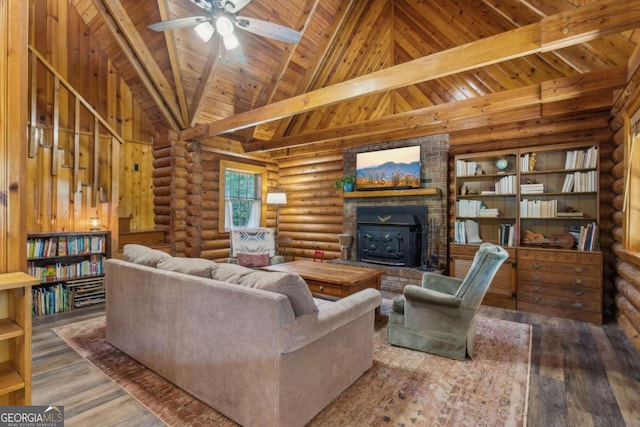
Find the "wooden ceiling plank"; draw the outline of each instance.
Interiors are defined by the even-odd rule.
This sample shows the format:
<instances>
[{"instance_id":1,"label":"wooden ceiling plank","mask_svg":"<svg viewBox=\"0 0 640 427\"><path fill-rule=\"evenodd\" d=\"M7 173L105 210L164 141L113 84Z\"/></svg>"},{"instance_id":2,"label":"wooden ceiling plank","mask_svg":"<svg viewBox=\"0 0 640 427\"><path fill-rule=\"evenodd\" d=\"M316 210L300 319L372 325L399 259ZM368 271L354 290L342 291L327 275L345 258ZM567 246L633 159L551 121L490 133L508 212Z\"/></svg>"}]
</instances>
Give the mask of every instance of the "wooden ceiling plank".
<instances>
[{"instance_id":1,"label":"wooden ceiling plank","mask_svg":"<svg viewBox=\"0 0 640 427\"><path fill-rule=\"evenodd\" d=\"M181 137L187 140L208 137L256 125L361 96L380 92L421 82L535 53L547 51L585 42L613 32L618 32L637 27L640 20L640 0L631 0L622 5L610 0L579 8L543 19L540 23L532 24L447 50L320 89L225 119L181 132Z\"/></svg>"},{"instance_id":2,"label":"wooden ceiling plank","mask_svg":"<svg viewBox=\"0 0 640 427\"><path fill-rule=\"evenodd\" d=\"M175 96L172 90L151 54L126 13L119 0L92 0L101 17L120 47L122 51L134 68L138 76L167 120L174 129L185 128L185 124L182 120L178 105L175 101ZM117 17L118 21L114 20L113 16Z\"/></svg>"},{"instance_id":3,"label":"wooden ceiling plank","mask_svg":"<svg viewBox=\"0 0 640 427\"><path fill-rule=\"evenodd\" d=\"M166 45L172 72L175 84L177 100L179 105L182 119L184 123L189 123L188 111L185 93L181 67L175 41L175 33L171 31L165 31L164 33ZM170 19L168 8L168 0L157 0L160 16L162 21Z\"/></svg>"}]
</instances>

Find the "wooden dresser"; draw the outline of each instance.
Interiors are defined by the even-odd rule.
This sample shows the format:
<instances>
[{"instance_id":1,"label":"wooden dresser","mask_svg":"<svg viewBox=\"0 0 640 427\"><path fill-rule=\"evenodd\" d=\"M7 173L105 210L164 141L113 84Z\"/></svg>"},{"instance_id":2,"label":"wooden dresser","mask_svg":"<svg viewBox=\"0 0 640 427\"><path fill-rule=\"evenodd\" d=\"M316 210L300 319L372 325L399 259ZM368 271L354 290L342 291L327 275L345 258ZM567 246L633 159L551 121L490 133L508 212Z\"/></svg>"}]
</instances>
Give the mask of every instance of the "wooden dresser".
<instances>
[{"instance_id":1,"label":"wooden dresser","mask_svg":"<svg viewBox=\"0 0 640 427\"><path fill-rule=\"evenodd\" d=\"M594 251L590 252L571 250L554 250L538 248L517 248L517 308L520 310L596 323L602 323L603 287L603 260L602 253Z\"/></svg>"}]
</instances>

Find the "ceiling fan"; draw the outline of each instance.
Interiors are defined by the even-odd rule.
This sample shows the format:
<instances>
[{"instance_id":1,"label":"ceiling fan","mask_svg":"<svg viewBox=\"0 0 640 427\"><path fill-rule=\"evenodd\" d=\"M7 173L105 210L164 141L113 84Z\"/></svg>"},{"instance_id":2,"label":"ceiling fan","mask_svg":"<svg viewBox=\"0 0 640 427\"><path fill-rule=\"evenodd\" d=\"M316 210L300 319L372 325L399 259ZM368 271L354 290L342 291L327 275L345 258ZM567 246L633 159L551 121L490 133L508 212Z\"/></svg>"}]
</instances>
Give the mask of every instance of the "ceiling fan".
<instances>
[{"instance_id":1,"label":"ceiling fan","mask_svg":"<svg viewBox=\"0 0 640 427\"><path fill-rule=\"evenodd\" d=\"M239 42L234 33L234 27L265 37L287 43L298 43L301 37L301 33L289 28L263 20L234 15L247 5L252 0L190 0L207 12L207 16L195 16L158 22L147 27L158 32L182 28L193 27L200 38L206 43L214 34L216 30L220 36L226 49L231 50L239 47Z\"/></svg>"}]
</instances>

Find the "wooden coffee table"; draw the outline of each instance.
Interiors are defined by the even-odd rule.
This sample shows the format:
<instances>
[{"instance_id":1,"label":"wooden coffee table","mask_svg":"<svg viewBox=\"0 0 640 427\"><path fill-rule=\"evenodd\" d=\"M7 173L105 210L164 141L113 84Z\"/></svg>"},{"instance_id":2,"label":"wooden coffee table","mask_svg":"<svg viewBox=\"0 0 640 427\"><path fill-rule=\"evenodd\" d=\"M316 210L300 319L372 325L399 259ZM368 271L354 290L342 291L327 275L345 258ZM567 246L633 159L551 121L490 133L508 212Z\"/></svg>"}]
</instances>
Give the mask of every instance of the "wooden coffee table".
<instances>
[{"instance_id":1,"label":"wooden coffee table","mask_svg":"<svg viewBox=\"0 0 640 427\"><path fill-rule=\"evenodd\" d=\"M315 297L332 300L343 298L366 288L372 288L380 290L380 284L381 276L385 273L385 269L370 268L338 263L316 262L304 260L290 262L263 267L264 270L271 271L293 273L300 275L308 285L312 293Z\"/></svg>"}]
</instances>

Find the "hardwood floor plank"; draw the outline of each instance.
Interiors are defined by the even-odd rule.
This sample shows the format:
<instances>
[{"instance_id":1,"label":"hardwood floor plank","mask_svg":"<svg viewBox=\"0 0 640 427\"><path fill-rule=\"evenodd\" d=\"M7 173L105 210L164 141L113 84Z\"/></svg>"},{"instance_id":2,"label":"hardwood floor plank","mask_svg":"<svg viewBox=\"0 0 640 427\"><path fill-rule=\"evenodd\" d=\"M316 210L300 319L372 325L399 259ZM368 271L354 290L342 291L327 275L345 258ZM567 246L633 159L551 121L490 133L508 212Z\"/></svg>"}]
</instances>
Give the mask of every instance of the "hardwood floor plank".
<instances>
[{"instance_id":1,"label":"hardwood floor plank","mask_svg":"<svg viewBox=\"0 0 640 427\"><path fill-rule=\"evenodd\" d=\"M598 348L598 353L600 354L608 381L611 386L615 399L625 423L630 426L636 424L640 424L640 403L634 390L637 390L638 384L638 377L633 373L636 371L635 362L635 358L630 355L627 350L630 345L622 331L611 328L604 328L593 326L590 328ZM627 341L626 346L623 341Z\"/></svg>"},{"instance_id":2,"label":"hardwood floor plank","mask_svg":"<svg viewBox=\"0 0 640 427\"><path fill-rule=\"evenodd\" d=\"M563 427L567 426L566 419L567 410L566 401L566 393L563 381L537 375L532 375L530 382L529 402L527 424L530 427Z\"/></svg>"},{"instance_id":3,"label":"hardwood floor plank","mask_svg":"<svg viewBox=\"0 0 640 427\"><path fill-rule=\"evenodd\" d=\"M527 423L528 427L619 426L640 427L640 357L616 324L598 325L493 307L481 306L480 315L532 325L532 359ZM46 319L34 319L33 348L33 404L60 404L65 406L65 425L72 426L100 425L145 426L165 425L162 422L68 346L50 328L105 314L103 310L94 308L51 316Z\"/></svg>"}]
</instances>

